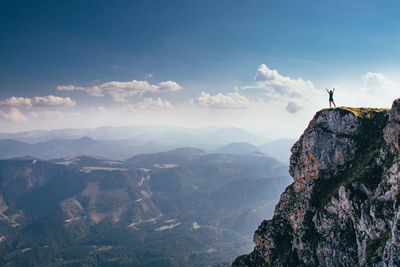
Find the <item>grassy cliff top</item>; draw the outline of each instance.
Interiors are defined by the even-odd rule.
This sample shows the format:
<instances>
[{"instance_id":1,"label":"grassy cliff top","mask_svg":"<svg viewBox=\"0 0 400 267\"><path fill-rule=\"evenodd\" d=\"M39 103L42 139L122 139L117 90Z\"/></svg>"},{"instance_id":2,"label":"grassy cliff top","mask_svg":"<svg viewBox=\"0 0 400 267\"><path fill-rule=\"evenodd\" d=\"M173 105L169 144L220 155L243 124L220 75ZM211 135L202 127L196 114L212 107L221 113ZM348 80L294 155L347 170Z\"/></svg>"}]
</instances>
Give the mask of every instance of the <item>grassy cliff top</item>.
<instances>
[{"instance_id":1,"label":"grassy cliff top","mask_svg":"<svg viewBox=\"0 0 400 267\"><path fill-rule=\"evenodd\" d=\"M390 109L382 108L362 108L342 107L336 107L338 108L326 109L322 109L325 110L337 110L346 112L350 112L356 116L363 119L369 119L373 117L378 113L387 113L387 115L390 111Z\"/></svg>"}]
</instances>

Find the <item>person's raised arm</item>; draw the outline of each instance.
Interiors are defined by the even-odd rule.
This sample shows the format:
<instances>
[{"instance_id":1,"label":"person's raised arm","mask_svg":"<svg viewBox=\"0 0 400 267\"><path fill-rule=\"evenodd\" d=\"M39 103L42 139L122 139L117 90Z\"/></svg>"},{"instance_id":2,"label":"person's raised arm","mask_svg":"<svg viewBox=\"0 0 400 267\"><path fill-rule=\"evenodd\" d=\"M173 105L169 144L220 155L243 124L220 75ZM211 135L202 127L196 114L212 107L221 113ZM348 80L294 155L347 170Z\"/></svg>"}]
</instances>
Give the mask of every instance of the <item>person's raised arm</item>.
<instances>
[{"instance_id":1,"label":"person's raised arm","mask_svg":"<svg viewBox=\"0 0 400 267\"><path fill-rule=\"evenodd\" d=\"M335 90L335 88L333 88L333 93Z\"/></svg>"},{"instance_id":2,"label":"person's raised arm","mask_svg":"<svg viewBox=\"0 0 400 267\"><path fill-rule=\"evenodd\" d=\"M329 92L326 87L327 94L328 93L329 95Z\"/></svg>"}]
</instances>

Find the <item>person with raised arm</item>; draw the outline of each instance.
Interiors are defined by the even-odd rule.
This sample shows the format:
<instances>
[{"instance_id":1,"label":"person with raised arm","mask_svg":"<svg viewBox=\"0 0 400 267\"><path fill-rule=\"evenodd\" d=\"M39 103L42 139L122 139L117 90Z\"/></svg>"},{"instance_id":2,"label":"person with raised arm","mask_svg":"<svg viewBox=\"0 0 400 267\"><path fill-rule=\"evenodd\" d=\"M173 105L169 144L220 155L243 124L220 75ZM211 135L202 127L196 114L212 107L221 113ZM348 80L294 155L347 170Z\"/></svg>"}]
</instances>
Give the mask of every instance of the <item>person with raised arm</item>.
<instances>
[{"instance_id":1,"label":"person with raised arm","mask_svg":"<svg viewBox=\"0 0 400 267\"><path fill-rule=\"evenodd\" d=\"M335 89L334 87L333 90L329 90L326 88L327 93L328 91L329 97L329 105L331 109L331 103L333 104L336 109L336 106L333 99L333 96Z\"/></svg>"}]
</instances>

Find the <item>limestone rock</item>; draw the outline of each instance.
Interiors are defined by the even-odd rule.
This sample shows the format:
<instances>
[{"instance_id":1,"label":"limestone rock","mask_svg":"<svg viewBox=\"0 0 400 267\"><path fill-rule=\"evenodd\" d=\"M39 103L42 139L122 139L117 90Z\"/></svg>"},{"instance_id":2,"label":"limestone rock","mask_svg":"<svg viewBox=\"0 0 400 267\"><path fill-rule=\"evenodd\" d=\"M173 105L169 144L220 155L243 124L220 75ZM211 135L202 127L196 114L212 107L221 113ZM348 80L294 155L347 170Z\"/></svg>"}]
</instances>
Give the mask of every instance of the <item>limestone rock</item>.
<instances>
[{"instance_id":1,"label":"limestone rock","mask_svg":"<svg viewBox=\"0 0 400 267\"><path fill-rule=\"evenodd\" d=\"M292 147L289 171L294 181L282 194L271 220L263 221L254 234L255 249L250 254L241 256L234 261L233 266L400 266L400 155L400 99L396 99L391 110L382 109L346 108L325 109L317 113L301 137Z\"/></svg>"}]
</instances>

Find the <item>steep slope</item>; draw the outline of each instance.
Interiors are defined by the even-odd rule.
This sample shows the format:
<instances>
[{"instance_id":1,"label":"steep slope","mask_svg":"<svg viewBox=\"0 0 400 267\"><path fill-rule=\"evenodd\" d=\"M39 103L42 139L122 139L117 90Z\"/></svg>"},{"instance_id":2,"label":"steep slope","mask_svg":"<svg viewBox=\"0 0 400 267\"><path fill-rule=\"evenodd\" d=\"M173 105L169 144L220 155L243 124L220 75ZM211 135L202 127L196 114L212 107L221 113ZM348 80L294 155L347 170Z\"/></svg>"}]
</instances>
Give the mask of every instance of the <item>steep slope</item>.
<instances>
[{"instance_id":1,"label":"steep slope","mask_svg":"<svg viewBox=\"0 0 400 267\"><path fill-rule=\"evenodd\" d=\"M400 131L400 98L394 101L392 110L340 108L323 110L317 113L299 140L293 145L290 161L290 173L295 182L287 187L275 209L273 218L268 221L263 221L254 234L255 249L252 253L237 258L232 266L400 266L400 233L398 229L400 225L399 193L400 173L399 141Z\"/></svg>"}]
</instances>

